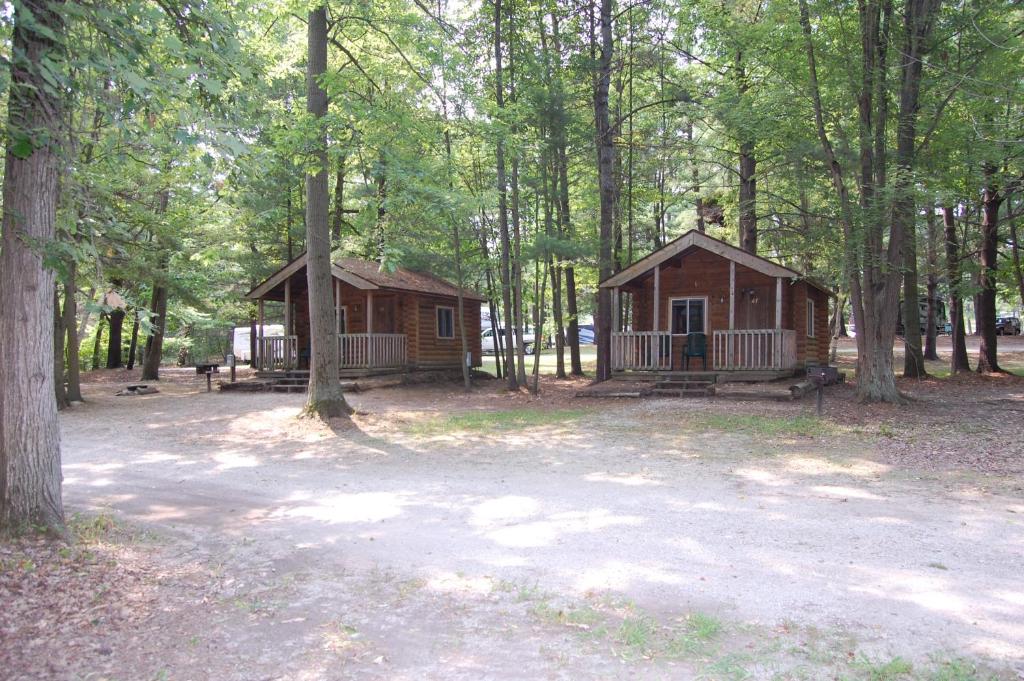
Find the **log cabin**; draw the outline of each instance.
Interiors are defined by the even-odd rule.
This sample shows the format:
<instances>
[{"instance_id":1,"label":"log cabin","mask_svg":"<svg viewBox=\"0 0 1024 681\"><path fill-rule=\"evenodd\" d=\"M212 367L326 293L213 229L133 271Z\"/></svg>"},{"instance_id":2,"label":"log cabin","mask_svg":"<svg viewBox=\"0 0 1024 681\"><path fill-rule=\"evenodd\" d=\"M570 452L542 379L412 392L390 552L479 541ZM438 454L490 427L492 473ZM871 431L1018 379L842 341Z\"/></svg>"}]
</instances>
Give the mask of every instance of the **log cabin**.
<instances>
[{"instance_id":1,"label":"log cabin","mask_svg":"<svg viewBox=\"0 0 1024 681\"><path fill-rule=\"evenodd\" d=\"M819 283L773 261L752 254L693 229L602 282L600 287L612 290L613 308L612 341L612 368L614 372L637 372L714 371L720 380L790 376L806 366L827 364L829 344L828 328L830 291Z\"/></svg>"},{"instance_id":2,"label":"log cabin","mask_svg":"<svg viewBox=\"0 0 1024 681\"><path fill-rule=\"evenodd\" d=\"M420 370L459 369L463 360L458 311L458 288L453 284L430 274L401 268L386 272L375 262L346 257L334 259L331 266L338 352L342 376L359 376ZM257 302L258 328L263 330L269 307L283 311L284 335L258 337L253 365L259 375L270 375L309 370L310 334L305 252L253 288L245 297ZM463 288L463 312L471 367L481 366L480 305L486 298Z\"/></svg>"}]
</instances>

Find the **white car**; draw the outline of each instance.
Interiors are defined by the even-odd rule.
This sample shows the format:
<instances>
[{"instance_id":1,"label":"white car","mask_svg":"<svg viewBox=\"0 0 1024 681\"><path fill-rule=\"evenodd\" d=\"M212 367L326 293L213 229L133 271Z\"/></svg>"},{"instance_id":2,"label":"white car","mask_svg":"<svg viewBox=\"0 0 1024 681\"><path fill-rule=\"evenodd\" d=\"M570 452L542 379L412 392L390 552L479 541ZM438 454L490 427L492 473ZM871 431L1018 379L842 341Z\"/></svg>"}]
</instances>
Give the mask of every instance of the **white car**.
<instances>
[{"instance_id":1,"label":"white car","mask_svg":"<svg viewBox=\"0 0 1024 681\"><path fill-rule=\"evenodd\" d=\"M496 352L496 346L494 338L494 332L492 328L482 329L481 336L482 353L493 354ZM535 336L531 333L524 333L524 338L525 342L524 349L525 354L532 354L535 346ZM515 333L513 331L514 341L514 347L518 347L518 343L516 343ZM504 329L499 329L499 333L504 334Z\"/></svg>"}]
</instances>

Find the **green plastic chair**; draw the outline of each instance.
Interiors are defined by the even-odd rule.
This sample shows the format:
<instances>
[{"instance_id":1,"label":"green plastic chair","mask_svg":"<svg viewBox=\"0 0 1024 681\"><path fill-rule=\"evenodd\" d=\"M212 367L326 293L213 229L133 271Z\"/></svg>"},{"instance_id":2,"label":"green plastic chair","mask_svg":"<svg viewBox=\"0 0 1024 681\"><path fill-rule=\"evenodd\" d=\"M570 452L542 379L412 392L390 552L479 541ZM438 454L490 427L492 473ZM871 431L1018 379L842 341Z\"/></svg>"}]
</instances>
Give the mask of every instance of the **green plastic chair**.
<instances>
[{"instance_id":1,"label":"green plastic chair","mask_svg":"<svg viewBox=\"0 0 1024 681\"><path fill-rule=\"evenodd\" d=\"M707 370L707 351L706 334L702 333L691 333L687 335L686 346L684 350L684 362L685 370L689 371L689 361L691 357L700 357L703 361L703 369Z\"/></svg>"}]
</instances>

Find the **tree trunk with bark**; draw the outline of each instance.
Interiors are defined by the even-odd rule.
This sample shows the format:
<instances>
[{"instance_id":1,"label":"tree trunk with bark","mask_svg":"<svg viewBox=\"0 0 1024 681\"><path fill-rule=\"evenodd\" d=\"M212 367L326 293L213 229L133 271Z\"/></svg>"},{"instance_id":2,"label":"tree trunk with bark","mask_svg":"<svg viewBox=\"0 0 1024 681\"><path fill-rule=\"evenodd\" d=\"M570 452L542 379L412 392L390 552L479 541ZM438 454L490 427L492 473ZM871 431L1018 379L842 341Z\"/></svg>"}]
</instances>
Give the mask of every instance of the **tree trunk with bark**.
<instances>
[{"instance_id":1,"label":"tree trunk with bark","mask_svg":"<svg viewBox=\"0 0 1024 681\"><path fill-rule=\"evenodd\" d=\"M98 319L96 333L93 344L90 366L90 370L96 370L100 368L101 364L100 360L101 354L102 340L107 318L107 314L102 311Z\"/></svg>"},{"instance_id":2,"label":"tree trunk with bark","mask_svg":"<svg viewBox=\"0 0 1024 681\"><path fill-rule=\"evenodd\" d=\"M573 239L575 234L570 211L566 122L567 114L564 102L564 92L559 65L555 71L555 76L553 80L554 92L552 108L554 113L553 130L555 142L555 161L557 165L558 198L557 213L560 223L560 233L563 239ZM564 263L564 276L567 319L566 328L566 341L570 350L570 373L574 376L583 376L580 352L577 292L574 263L569 260ZM551 11L553 51L557 55L561 54L561 47L558 12L554 7Z\"/></svg>"},{"instance_id":3,"label":"tree trunk with bark","mask_svg":"<svg viewBox=\"0 0 1024 681\"><path fill-rule=\"evenodd\" d=\"M326 131L322 127L317 130L313 153L315 173L306 173L306 220L307 280L311 351L309 383L304 415L323 420L348 416L353 412L345 399L340 382L340 366L337 345L335 308L333 300L333 280L331 270L331 238L328 221L329 199ZM328 98L319 81L326 71L328 34L325 5L310 10L308 17L307 110L320 126L328 110Z\"/></svg>"},{"instance_id":4,"label":"tree trunk with bark","mask_svg":"<svg viewBox=\"0 0 1024 681\"><path fill-rule=\"evenodd\" d=\"M957 237L954 210L952 206L943 206L943 217L947 276L949 289L948 313L951 325L951 336L952 346L950 371L952 375L971 371L966 345L962 290L962 274L959 250L959 242Z\"/></svg>"},{"instance_id":5,"label":"tree trunk with bark","mask_svg":"<svg viewBox=\"0 0 1024 681\"><path fill-rule=\"evenodd\" d=\"M912 0L911 5L905 13L903 58L901 65L902 78L900 92L897 131L896 165L899 171L896 177L892 219L895 227L903 236L903 309L905 354L903 376L908 377L927 376L921 335L917 253L916 209L913 184L917 141L916 132L924 54L929 50L926 44L932 31L932 23L941 0Z\"/></svg>"},{"instance_id":6,"label":"tree trunk with bark","mask_svg":"<svg viewBox=\"0 0 1024 681\"><path fill-rule=\"evenodd\" d=\"M981 244L979 253L980 265L980 287L976 312L978 324L978 331L981 338L978 357L977 371L981 373L1002 372L997 360L996 303L997 284L996 276L998 253L998 224L1000 207L1003 199L995 182L996 169L992 164L986 164L983 170L985 181L982 207Z\"/></svg>"},{"instance_id":7,"label":"tree trunk with bark","mask_svg":"<svg viewBox=\"0 0 1024 681\"><path fill-rule=\"evenodd\" d=\"M67 375L67 395L70 402L82 402L80 375L79 338L76 327L77 310L75 277L76 273L76 264L72 261L68 265L66 276L63 283L64 293L63 322L66 336Z\"/></svg>"},{"instance_id":8,"label":"tree trunk with bark","mask_svg":"<svg viewBox=\"0 0 1024 681\"><path fill-rule=\"evenodd\" d=\"M926 216L926 261L927 265L926 280L927 309L924 360L938 360L937 349L937 328L938 318L936 306L938 283L938 233L935 206L929 203Z\"/></svg>"},{"instance_id":9,"label":"tree trunk with bark","mask_svg":"<svg viewBox=\"0 0 1024 681\"><path fill-rule=\"evenodd\" d=\"M159 380L159 370L163 354L163 344L165 335L168 300L168 290L165 284L157 281L153 286L150 307L151 314L150 331L147 338L141 380L152 381Z\"/></svg>"},{"instance_id":10,"label":"tree trunk with bark","mask_svg":"<svg viewBox=\"0 0 1024 681\"><path fill-rule=\"evenodd\" d=\"M614 142L609 121L609 91L613 49L612 26L612 0L600 0L600 48L594 94L598 180L600 196L599 246L598 259L600 282L607 279L613 274L612 247L614 212L616 202L614 176ZM598 307L596 328L597 342L597 362L596 381L603 381L611 378L612 297L610 289L602 287L598 293Z\"/></svg>"},{"instance_id":11,"label":"tree trunk with bark","mask_svg":"<svg viewBox=\"0 0 1024 681\"><path fill-rule=\"evenodd\" d=\"M337 162L331 232L332 232L332 243L336 245L340 242L342 230L344 222L344 192L345 176L346 156L341 154Z\"/></svg>"},{"instance_id":12,"label":"tree trunk with bark","mask_svg":"<svg viewBox=\"0 0 1024 681\"><path fill-rule=\"evenodd\" d=\"M122 308L114 308L110 313L108 317L109 325L106 366L107 369L121 368L123 365L122 352L123 354L122 345L123 324L125 316L125 310Z\"/></svg>"},{"instance_id":13,"label":"tree trunk with bark","mask_svg":"<svg viewBox=\"0 0 1024 681\"><path fill-rule=\"evenodd\" d=\"M136 356L138 348L139 320L139 314L137 308L133 310L132 330L130 340L126 366L126 369L133 370L136 360Z\"/></svg>"},{"instance_id":14,"label":"tree trunk with bark","mask_svg":"<svg viewBox=\"0 0 1024 681\"><path fill-rule=\"evenodd\" d=\"M518 390L519 386L515 360L515 344L513 336L513 322L515 318L512 299L511 246L508 221L507 188L504 135L500 131L496 144L496 168L498 199L499 244L501 263L500 268L503 314L505 320L504 329L506 383L509 390ZM503 56L501 31L502 21L502 0L494 0L494 27L495 83L495 99L499 112L504 112Z\"/></svg>"},{"instance_id":15,"label":"tree trunk with bark","mask_svg":"<svg viewBox=\"0 0 1024 681\"><path fill-rule=\"evenodd\" d=\"M60 305L59 290L55 285L53 292L53 358L55 399L58 410L62 410L70 405L65 384L65 363L64 340L66 331Z\"/></svg>"},{"instance_id":16,"label":"tree trunk with bark","mask_svg":"<svg viewBox=\"0 0 1024 681\"><path fill-rule=\"evenodd\" d=\"M57 36L64 36L61 0L25 0L14 4L12 48L8 56L11 75L8 90L8 126L6 139L0 268L0 343L5 357L0 364L0 533L12 533L35 526L63 536L66 532L61 492L61 450L54 385L54 309L55 273L43 264L43 252L35 246L55 240L61 157L63 90L47 82L62 71L66 53Z\"/></svg>"},{"instance_id":17,"label":"tree trunk with bark","mask_svg":"<svg viewBox=\"0 0 1024 681\"><path fill-rule=\"evenodd\" d=\"M1022 259L1020 253L1020 247L1017 228L1017 222L1015 218L1008 219L1011 242L1011 252L1015 278L1021 303L1024 307L1024 266L1022 266ZM1008 197L1008 205L1010 205Z\"/></svg>"}]
</instances>

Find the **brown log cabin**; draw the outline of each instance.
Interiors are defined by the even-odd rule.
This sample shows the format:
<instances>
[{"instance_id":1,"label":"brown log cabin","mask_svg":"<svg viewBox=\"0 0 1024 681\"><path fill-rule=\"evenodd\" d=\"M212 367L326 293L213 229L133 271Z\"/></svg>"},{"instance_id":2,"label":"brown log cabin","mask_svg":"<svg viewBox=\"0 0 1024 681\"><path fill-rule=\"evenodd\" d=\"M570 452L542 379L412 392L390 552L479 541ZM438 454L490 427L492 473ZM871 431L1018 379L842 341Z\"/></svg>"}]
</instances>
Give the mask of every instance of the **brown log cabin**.
<instances>
[{"instance_id":1,"label":"brown log cabin","mask_svg":"<svg viewBox=\"0 0 1024 681\"><path fill-rule=\"evenodd\" d=\"M332 263L333 298L336 314L336 333L341 374L347 377L395 372L460 368L463 360L458 313L458 288L453 284L430 274L399 268L393 271L382 271L378 263L354 258L339 258ZM263 375L309 370L310 334L306 271L306 254L302 254L281 268L245 295L258 303L258 324L254 368ZM471 366L481 366L480 305L486 299L464 288L462 292L464 320ZM284 336L262 336L269 305L283 307Z\"/></svg>"},{"instance_id":2,"label":"brown log cabin","mask_svg":"<svg viewBox=\"0 0 1024 681\"><path fill-rule=\"evenodd\" d=\"M793 270L692 230L602 282L599 286L613 290L612 370L618 372L714 371L721 378L765 377L791 375L805 366L827 364L829 344L828 322L830 293L827 288ZM685 357L688 344L689 334L704 334L705 357Z\"/></svg>"}]
</instances>

